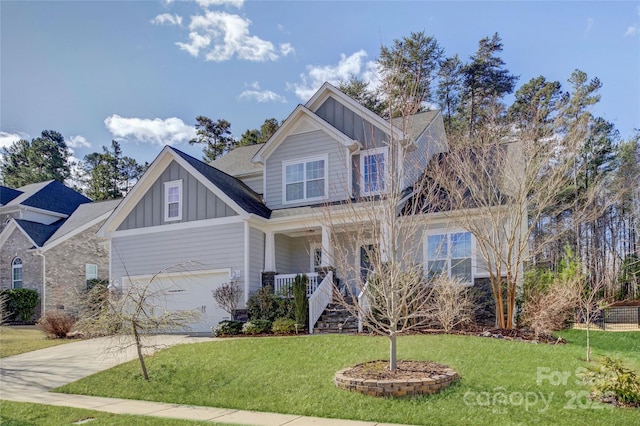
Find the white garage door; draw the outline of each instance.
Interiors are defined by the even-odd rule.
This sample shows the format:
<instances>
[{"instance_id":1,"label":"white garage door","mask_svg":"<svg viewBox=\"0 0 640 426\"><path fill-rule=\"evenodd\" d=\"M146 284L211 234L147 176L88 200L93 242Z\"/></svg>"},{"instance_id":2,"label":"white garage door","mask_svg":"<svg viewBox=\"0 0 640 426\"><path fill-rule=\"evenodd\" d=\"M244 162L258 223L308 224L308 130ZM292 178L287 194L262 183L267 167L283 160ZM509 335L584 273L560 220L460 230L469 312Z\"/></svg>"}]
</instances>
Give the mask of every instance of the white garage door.
<instances>
[{"instance_id":1,"label":"white garage door","mask_svg":"<svg viewBox=\"0 0 640 426\"><path fill-rule=\"evenodd\" d=\"M194 310L200 313L200 319L196 322L192 323L187 330L174 330L178 331L185 331L210 333L212 327L225 319L230 319L230 315L219 307L215 301L212 294L214 290L225 283L229 283L229 270L219 271L194 272L175 274L166 274L154 277L151 284L152 290L159 295L153 299L153 304L170 311L181 310ZM132 277L126 281L148 285L152 277Z\"/></svg>"}]
</instances>

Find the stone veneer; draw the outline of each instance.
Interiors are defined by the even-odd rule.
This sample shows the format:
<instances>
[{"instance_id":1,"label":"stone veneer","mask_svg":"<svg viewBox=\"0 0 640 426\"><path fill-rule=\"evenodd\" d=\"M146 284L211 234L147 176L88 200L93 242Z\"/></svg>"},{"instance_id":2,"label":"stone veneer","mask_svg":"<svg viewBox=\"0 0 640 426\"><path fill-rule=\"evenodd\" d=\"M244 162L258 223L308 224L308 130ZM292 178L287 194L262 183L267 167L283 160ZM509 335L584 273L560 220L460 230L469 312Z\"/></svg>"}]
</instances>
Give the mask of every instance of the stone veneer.
<instances>
[{"instance_id":1,"label":"stone veneer","mask_svg":"<svg viewBox=\"0 0 640 426\"><path fill-rule=\"evenodd\" d=\"M389 379L379 380L349 377L344 374L352 368L350 367L339 371L335 374L334 379L335 384L340 388L354 392L358 392L366 395L380 397L393 397L430 394L435 393L447 387L460 377L453 369L447 368L443 374L436 375L428 377L413 379L403 379L391 380Z\"/></svg>"}]
</instances>

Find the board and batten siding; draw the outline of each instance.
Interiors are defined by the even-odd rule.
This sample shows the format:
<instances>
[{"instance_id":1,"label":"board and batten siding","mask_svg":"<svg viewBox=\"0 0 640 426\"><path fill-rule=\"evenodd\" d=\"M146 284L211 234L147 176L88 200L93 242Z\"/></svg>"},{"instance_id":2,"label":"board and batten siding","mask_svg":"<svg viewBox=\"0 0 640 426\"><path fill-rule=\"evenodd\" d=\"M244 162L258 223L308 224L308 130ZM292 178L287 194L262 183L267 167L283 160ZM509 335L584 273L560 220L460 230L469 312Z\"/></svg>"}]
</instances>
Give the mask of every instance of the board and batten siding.
<instances>
[{"instance_id":1,"label":"board and batten siding","mask_svg":"<svg viewBox=\"0 0 640 426\"><path fill-rule=\"evenodd\" d=\"M111 279L121 279L127 276L133 276L155 274L162 271L171 272L181 272L228 268L232 271L244 269L244 224L240 222L229 224L150 233L141 235L113 236L111 242Z\"/></svg>"},{"instance_id":2,"label":"board and batten siding","mask_svg":"<svg viewBox=\"0 0 640 426\"><path fill-rule=\"evenodd\" d=\"M182 221L170 221L170 223L188 222L199 220L225 217L237 215L235 211L207 188L194 176L173 160L133 209L117 230L134 229L160 225L164 224L164 183L178 180L182 180Z\"/></svg>"},{"instance_id":3,"label":"board and batten siding","mask_svg":"<svg viewBox=\"0 0 640 426\"><path fill-rule=\"evenodd\" d=\"M257 228L250 227L249 234L249 242L250 246L249 253L249 293L256 291L261 288L261 273L264 268L264 258L265 238L265 234Z\"/></svg>"},{"instance_id":4,"label":"board and batten siding","mask_svg":"<svg viewBox=\"0 0 640 426\"><path fill-rule=\"evenodd\" d=\"M357 140L363 145L363 149L368 149L386 146L388 139L384 130L379 128L363 118L359 113L355 112L332 97L329 97L318 109L315 114L352 139Z\"/></svg>"},{"instance_id":5,"label":"board and batten siding","mask_svg":"<svg viewBox=\"0 0 640 426\"><path fill-rule=\"evenodd\" d=\"M347 148L324 132L318 130L315 131L288 136L267 159L265 165L266 180L265 199L267 206L272 209L277 209L330 202L344 200L347 195L347 180L349 171L347 169ZM328 155L327 175L328 183L328 198L311 202L304 200L294 203L283 203L283 162L295 160L301 160Z\"/></svg>"}]
</instances>

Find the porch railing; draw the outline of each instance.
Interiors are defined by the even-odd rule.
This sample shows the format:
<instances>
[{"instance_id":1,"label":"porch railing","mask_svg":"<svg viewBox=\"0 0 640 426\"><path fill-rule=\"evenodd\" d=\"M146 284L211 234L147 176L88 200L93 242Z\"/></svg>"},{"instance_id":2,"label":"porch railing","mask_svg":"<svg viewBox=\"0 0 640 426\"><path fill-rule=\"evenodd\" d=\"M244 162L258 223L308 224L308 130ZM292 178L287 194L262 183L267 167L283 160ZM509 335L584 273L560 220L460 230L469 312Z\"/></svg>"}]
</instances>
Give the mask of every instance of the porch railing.
<instances>
[{"instance_id":1,"label":"porch railing","mask_svg":"<svg viewBox=\"0 0 640 426\"><path fill-rule=\"evenodd\" d=\"M333 280L333 272L329 271L316 290L309 298L309 334L313 334L313 329L316 323L326 308L333 300L334 283Z\"/></svg>"},{"instance_id":2,"label":"porch railing","mask_svg":"<svg viewBox=\"0 0 640 426\"><path fill-rule=\"evenodd\" d=\"M296 276L302 274L279 274L274 277L274 293L279 294L290 296L292 293L293 284ZM308 276L307 289L307 297L310 298L318 287L318 273L312 272L314 273L304 273Z\"/></svg>"}]
</instances>

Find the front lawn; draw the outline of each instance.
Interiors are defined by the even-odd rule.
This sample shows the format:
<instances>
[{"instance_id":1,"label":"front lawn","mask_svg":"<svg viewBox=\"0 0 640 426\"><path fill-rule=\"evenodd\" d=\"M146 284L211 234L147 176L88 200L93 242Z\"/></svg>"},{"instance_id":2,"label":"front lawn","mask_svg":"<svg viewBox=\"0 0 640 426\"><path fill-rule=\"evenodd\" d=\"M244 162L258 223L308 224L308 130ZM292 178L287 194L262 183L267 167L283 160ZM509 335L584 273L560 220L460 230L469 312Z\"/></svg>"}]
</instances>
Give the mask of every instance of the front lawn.
<instances>
[{"instance_id":1,"label":"front lawn","mask_svg":"<svg viewBox=\"0 0 640 426\"><path fill-rule=\"evenodd\" d=\"M272 338L250 338L177 346L160 352L148 359L151 382L143 381L137 363L131 362L60 388L62 392L178 403L315 416L416 424L552 424L640 424L640 409L621 409L594 403L587 399L587 389L577 382L576 372L585 366L585 350L580 330L561 334L571 343L564 345L545 345L476 337L446 335L406 336L398 339L398 355L400 359L431 360L452 366L463 379L457 384L436 395L399 399L381 399L347 392L334 387L333 376L337 370L363 361L387 358L388 344L386 339L377 337L336 335ZM592 333L594 358L613 351L632 364L638 364L639 333Z\"/></svg>"},{"instance_id":2,"label":"front lawn","mask_svg":"<svg viewBox=\"0 0 640 426\"><path fill-rule=\"evenodd\" d=\"M6 357L71 342L74 341L67 339L50 339L41 331L34 326L0 326L0 358Z\"/></svg>"},{"instance_id":3,"label":"front lawn","mask_svg":"<svg viewBox=\"0 0 640 426\"><path fill-rule=\"evenodd\" d=\"M11 426L40 425L45 426L68 425L85 420L93 426L104 425L121 425L180 426L211 425L211 422L201 422L140 416L115 414L83 409L28 403L0 401L0 424L4 426Z\"/></svg>"}]
</instances>

